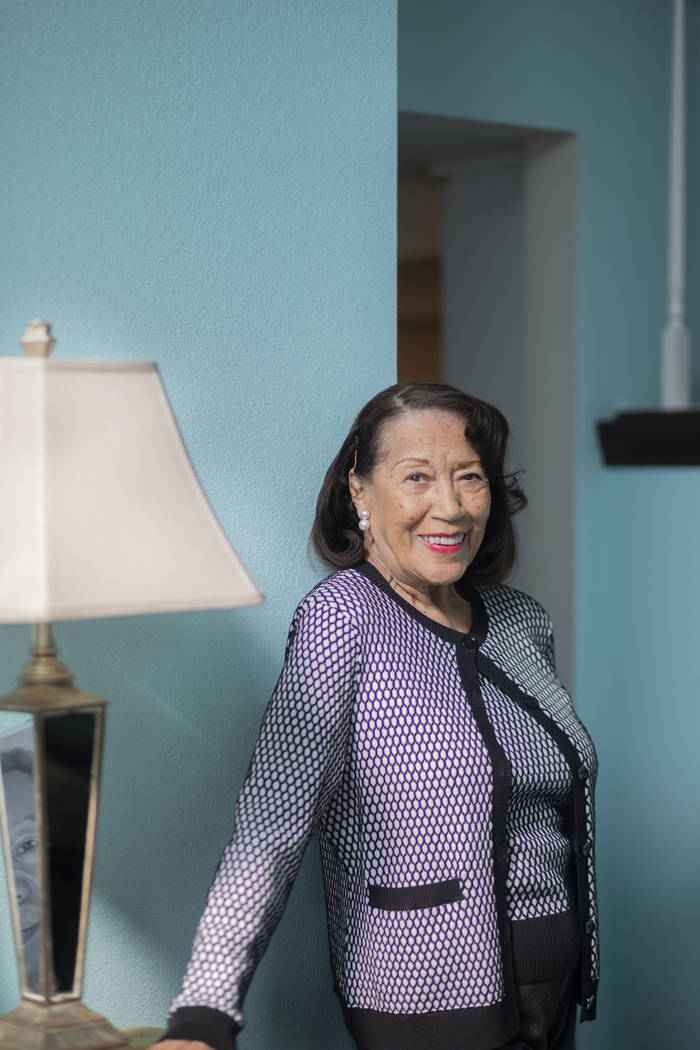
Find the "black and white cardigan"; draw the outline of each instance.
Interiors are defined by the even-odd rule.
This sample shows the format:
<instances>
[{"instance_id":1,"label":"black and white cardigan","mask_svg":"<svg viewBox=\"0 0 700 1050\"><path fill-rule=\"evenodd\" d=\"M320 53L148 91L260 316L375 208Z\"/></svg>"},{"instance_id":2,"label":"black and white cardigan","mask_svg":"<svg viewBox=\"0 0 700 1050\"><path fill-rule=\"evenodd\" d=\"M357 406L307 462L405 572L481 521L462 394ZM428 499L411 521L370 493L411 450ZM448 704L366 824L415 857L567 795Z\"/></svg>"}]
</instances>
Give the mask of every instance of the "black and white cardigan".
<instances>
[{"instance_id":1,"label":"black and white cardigan","mask_svg":"<svg viewBox=\"0 0 700 1050\"><path fill-rule=\"evenodd\" d=\"M318 830L324 875L332 969L347 1024L356 1039L373 1050L479 1050L506 1042L516 1027L514 939L545 945L549 936L560 937L561 920L574 916L580 957L579 997L583 1020L594 1018L599 955L593 857L595 751L555 671L550 620L536 601L511 588L466 589L474 612L472 630L465 635L430 620L398 596L375 568L366 563L324 579L299 605L292 621L283 670L269 705L237 805L234 835L220 862L198 929L182 989L172 1006L168 1038L201 1039L220 1050L232 1047L243 1022L242 1003L256 966L279 919L309 838ZM562 852L565 802L572 820Z\"/></svg>"}]
</instances>

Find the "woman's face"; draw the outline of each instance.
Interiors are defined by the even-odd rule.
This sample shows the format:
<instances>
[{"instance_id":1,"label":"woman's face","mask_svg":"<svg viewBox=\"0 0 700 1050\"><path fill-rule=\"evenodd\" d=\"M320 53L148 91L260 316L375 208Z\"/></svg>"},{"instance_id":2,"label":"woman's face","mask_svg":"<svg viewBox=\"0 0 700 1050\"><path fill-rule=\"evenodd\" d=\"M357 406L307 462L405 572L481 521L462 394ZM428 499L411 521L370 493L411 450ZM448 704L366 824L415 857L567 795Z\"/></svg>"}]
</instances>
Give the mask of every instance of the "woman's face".
<instances>
[{"instance_id":1,"label":"woman's face","mask_svg":"<svg viewBox=\"0 0 700 1050\"><path fill-rule=\"evenodd\" d=\"M371 477L364 479L350 474L350 488L357 514L364 508L369 512L369 527L365 534L366 556L380 569L405 586L421 589L453 583L460 578L474 558L482 541L490 509L490 487L478 454L464 436L465 424L462 418L442 410L424 409L407 412L387 422L380 433L379 456Z\"/></svg>"},{"instance_id":2,"label":"woman's face","mask_svg":"<svg viewBox=\"0 0 700 1050\"><path fill-rule=\"evenodd\" d=\"M40 917L40 906L37 864L37 832L35 814L34 783L32 775L22 770L17 769L3 775L15 888L19 913L25 974L28 987L34 991L39 991Z\"/></svg>"}]
</instances>

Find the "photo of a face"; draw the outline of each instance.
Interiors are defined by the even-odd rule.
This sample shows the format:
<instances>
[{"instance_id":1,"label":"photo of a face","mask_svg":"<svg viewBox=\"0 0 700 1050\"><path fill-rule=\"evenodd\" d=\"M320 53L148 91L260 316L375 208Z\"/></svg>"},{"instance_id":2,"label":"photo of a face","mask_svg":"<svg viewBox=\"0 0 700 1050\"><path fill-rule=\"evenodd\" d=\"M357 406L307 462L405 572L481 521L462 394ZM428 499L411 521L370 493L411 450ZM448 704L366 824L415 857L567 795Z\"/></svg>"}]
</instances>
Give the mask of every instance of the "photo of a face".
<instances>
[{"instance_id":1,"label":"photo of a face","mask_svg":"<svg viewBox=\"0 0 700 1050\"><path fill-rule=\"evenodd\" d=\"M0 767L2 775L2 788L8 832L15 893L20 925L26 984L29 990L39 992L39 966L41 935L37 856L37 834L34 791L33 762L33 725L29 725L0 736Z\"/></svg>"}]
</instances>

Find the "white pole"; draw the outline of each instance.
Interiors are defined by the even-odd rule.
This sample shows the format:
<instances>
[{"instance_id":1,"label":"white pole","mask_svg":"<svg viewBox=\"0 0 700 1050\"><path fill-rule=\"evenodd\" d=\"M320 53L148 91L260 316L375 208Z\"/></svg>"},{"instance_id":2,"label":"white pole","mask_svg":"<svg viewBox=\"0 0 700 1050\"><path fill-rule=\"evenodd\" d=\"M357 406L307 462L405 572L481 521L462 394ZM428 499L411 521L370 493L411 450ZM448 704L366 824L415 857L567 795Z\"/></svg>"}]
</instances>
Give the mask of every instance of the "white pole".
<instances>
[{"instance_id":1,"label":"white pole","mask_svg":"<svg viewBox=\"0 0 700 1050\"><path fill-rule=\"evenodd\" d=\"M684 322L685 304L685 209L685 0L674 0L671 83L669 162L668 269L668 321L662 335L661 378L661 404L664 409L686 409L690 402L690 334Z\"/></svg>"}]
</instances>

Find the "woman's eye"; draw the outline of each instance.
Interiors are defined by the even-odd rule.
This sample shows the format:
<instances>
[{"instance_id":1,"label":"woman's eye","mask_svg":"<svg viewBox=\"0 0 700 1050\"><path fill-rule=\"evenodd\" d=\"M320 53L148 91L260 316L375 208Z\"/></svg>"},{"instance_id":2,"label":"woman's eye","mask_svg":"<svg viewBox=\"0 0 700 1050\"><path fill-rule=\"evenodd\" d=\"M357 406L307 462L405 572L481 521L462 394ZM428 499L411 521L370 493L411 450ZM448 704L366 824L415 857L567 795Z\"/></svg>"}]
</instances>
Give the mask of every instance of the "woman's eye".
<instances>
[{"instance_id":1,"label":"woman's eye","mask_svg":"<svg viewBox=\"0 0 700 1050\"><path fill-rule=\"evenodd\" d=\"M32 837L27 837L16 843L14 850L14 855L19 858L36 849L37 845L37 840Z\"/></svg>"},{"instance_id":2,"label":"woman's eye","mask_svg":"<svg viewBox=\"0 0 700 1050\"><path fill-rule=\"evenodd\" d=\"M420 482L424 481L426 476L422 473L414 472L407 477L407 481Z\"/></svg>"},{"instance_id":3,"label":"woman's eye","mask_svg":"<svg viewBox=\"0 0 700 1050\"><path fill-rule=\"evenodd\" d=\"M485 478L480 474L476 472L470 472L461 476L460 480L471 487L479 487L485 484L486 482Z\"/></svg>"}]
</instances>

